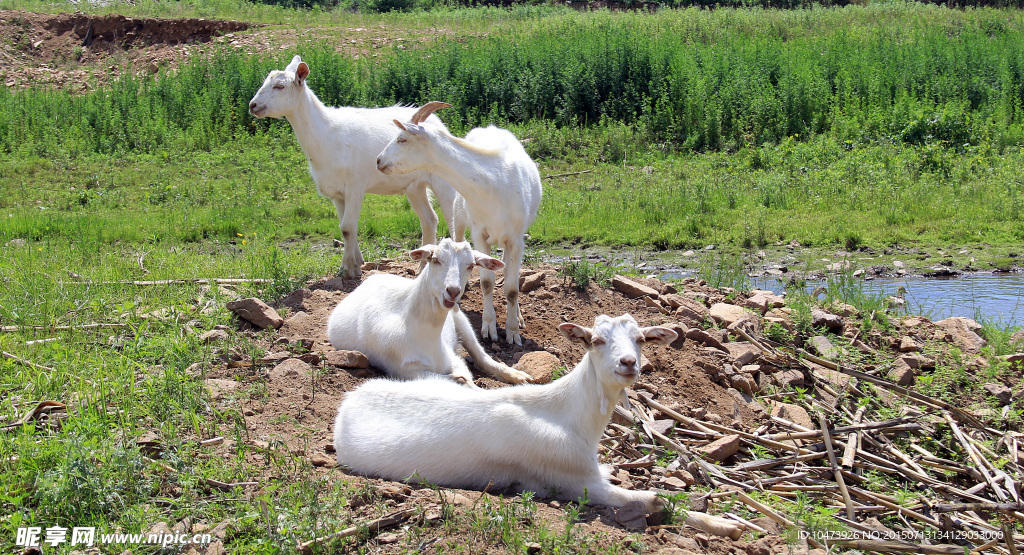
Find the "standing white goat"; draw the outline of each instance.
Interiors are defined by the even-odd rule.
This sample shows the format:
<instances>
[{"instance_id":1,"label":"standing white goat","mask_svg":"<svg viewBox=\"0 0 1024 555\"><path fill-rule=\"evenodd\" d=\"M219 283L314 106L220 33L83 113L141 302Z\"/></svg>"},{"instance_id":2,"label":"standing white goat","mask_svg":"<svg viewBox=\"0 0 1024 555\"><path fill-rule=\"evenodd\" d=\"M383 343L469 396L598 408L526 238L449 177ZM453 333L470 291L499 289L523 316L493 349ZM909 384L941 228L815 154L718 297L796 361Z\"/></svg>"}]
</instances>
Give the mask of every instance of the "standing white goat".
<instances>
[{"instance_id":1,"label":"standing white goat","mask_svg":"<svg viewBox=\"0 0 1024 555\"><path fill-rule=\"evenodd\" d=\"M502 247L505 272L503 291L507 301L506 314L506 343L522 344L520 329L525 323L519 304L519 277L525 246L524 235L537 216L542 194L541 179L536 164L511 132L492 126L470 130L465 139L454 137L444 127L420 125L436 110L451 105L433 100L419 109L407 123L393 121L401 130L377 157L377 168L385 174L392 175L424 170L441 177L451 184L459 194L456 211L463 209L468 216L474 248L489 254L493 245ZM481 287L484 299L481 332L482 337L497 340L496 316L493 304L494 272L481 269ZM457 215L453 235L458 239L464 236L466 222Z\"/></svg>"},{"instance_id":2,"label":"standing white goat","mask_svg":"<svg viewBox=\"0 0 1024 555\"><path fill-rule=\"evenodd\" d=\"M374 161L377 155L397 134L391 122L395 118L409 118L417 109L398 106L374 109L325 106L305 83L310 68L296 55L284 71L271 71L249 104L249 112L257 118L270 117L288 119L309 162L310 170L319 193L332 201L335 205L344 242L342 273L348 277L360 278L363 259L358 242L358 219L365 194L405 194L421 223L422 244L436 244L437 216L430 204L426 188L430 187L438 200L446 223L453 229L452 213L456 194L449 184L437 177L424 172L413 172L406 175L386 176L375 170ZM428 124L443 129L444 125L435 117Z\"/></svg>"},{"instance_id":3,"label":"standing white goat","mask_svg":"<svg viewBox=\"0 0 1024 555\"><path fill-rule=\"evenodd\" d=\"M531 377L526 373L509 367L490 358L479 343L467 318L457 306L474 266L499 270L503 265L501 261L472 249L470 244L445 238L437 245L425 245L409 253L412 259L428 262L415 279L386 274L377 274L369 277L338 304L329 317L327 335L335 349L356 350L365 353L373 365L384 370L392 377L408 380L435 374L444 374L469 387L476 387L466 363L454 350L460 340L478 368L506 382L523 383Z\"/></svg>"},{"instance_id":4,"label":"standing white goat","mask_svg":"<svg viewBox=\"0 0 1024 555\"><path fill-rule=\"evenodd\" d=\"M618 317L598 316L592 329L569 323L560 324L560 331L568 340L583 345L587 352L573 371L552 383L485 390L468 390L445 380L428 379L409 382L373 379L347 395L340 405L334 429L334 443L339 463L358 473L400 480L412 479L445 486L474 489L511 487L570 500L586 495L591 503L620 507L631 501L642 501L650 511L659 507L655 492L628 490L612 485L607 478L609 469L598 464L597 447L623 389L636 381L640 371L640 345L646 342L665 345L676 339L677 333L665 327L640 327L629 314Z\"/></svg>"}]
</instances>

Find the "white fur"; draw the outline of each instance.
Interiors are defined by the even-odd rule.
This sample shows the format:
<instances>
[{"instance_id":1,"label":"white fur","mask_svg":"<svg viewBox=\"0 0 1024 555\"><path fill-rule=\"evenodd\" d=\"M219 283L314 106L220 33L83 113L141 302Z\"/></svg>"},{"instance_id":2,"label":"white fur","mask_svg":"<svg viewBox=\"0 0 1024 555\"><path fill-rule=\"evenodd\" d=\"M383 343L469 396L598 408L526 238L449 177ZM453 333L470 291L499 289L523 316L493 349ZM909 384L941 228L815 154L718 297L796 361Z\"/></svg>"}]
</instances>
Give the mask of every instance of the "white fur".
<instances>
[{"instance_id":1,"label":"white fur","mask_svg":"<svg viewBox=\"0 0 1024 555\"><path fill-rule=\"evenodd\" d=\"M495 490L509 487L573 501L585 495L592 503L619 507L631 501L641 501L652 511L659 505L654 492L626 490L612 485L597 457L598 443L611 415L613 402L639 377L640 343L668 344L676 338L676 333L664 327L640 328L629 314L614 318L599 315L593 329L567 323L559 326L564 336L585 346L587 353L571 373L551 383L485 390L461 388L446 380L428 379L407 382L373 379L347 395L340 406L334 429L334 442L339 463L358 473L399 480L410 479L452 487Z\"/></svg>"},{"instance_id":2,"label":"white fur","mask_svg":"<svg viewBox=\"0 0 1024 555\"><path fill-rule=\"evenodd\" d=\"M325 106L307 86L308 66L296 55L284 71L271 71L249 104L249 112L256 117L287 118L308 160L311 173L319 193L332 201L336 208L345 245L341 271L348 277L360 277L363 259L358 242L358 220L364 194L405 194L421 223L422 244L436 244L437 217L428 199L427 186L432 190L440 205L444 217L450 228L454 225L452 218L455 192L446 181L425 172L414 172L404 175L385 175L375 169L376 156L398 133L392 122L393 118L408 118L417 109L398 106L374 109ZM443 129L444 125L435 117L425 123Z\"/></svg>"},{"instance_id":3,"label":"white fur","mask_svg":"<svg viewBox=\"0 0 1024 555\"><path fill-rule=\"evenodd\" d=\"M426 262L425 267L415 279L386 274L372 275L340 302L330 315L327 330L328 339L336 349L355 350L365 353L373 365L384 370L392 377L409 380L436 373L448 375L467 386L476 387L466 363L455 351L458 340L466 348L478 368L509 383L524 383L530 376L493 360L487 355L478 341L466 316L457 307L474 266L497 268L503 267L501 261L473 250L467 242L457 243L445 237L438 246L426 245L409 253L413 259Z\"/></svg>"},{"instance_id":4,"label":"white fur","mask_svg":"<svg viewBox=\"0 0 1024 555\"><path fill-rule=\"evenodd\" d=\"M474 247L488 254L495 245L502 247L505 266L503 291L507 301L506 320L506 342L522 345L520 329L525 323L519 304L519 277L525 246L524 235L537 216L542 194L541 179L536 165L513 134L506 130L492 126L470 130L464 140L453 136L440 127L396 122L402 130L380 154L377 160L378 170L389 175L424 170L443 178L457 190L454 238L463 239L467 222L470 227ZM497 340L496 316L493 304L494 273L481 269L481 287L484 299L481 336Z\"/></svg>"}]
</instances>

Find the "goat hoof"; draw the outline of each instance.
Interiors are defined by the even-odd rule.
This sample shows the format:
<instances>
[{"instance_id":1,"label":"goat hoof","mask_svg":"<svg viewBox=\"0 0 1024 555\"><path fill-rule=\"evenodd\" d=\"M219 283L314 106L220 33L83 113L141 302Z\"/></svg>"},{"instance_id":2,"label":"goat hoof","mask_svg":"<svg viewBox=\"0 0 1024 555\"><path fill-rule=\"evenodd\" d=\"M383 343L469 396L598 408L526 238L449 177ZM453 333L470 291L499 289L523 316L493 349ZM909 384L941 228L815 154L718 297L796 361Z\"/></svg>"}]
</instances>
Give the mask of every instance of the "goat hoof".
<instances>
[{"instance_id":1,"label":"goat hoof","mask_svg":"<svg viewBox=\"0 0 1024 555\"><path fill-rule=\"evenodd\" d=\"M506 331L506 343L513 344L521 346L522 344L522 340L521 335L517 332Z\"/></svg>"}]
</instances>

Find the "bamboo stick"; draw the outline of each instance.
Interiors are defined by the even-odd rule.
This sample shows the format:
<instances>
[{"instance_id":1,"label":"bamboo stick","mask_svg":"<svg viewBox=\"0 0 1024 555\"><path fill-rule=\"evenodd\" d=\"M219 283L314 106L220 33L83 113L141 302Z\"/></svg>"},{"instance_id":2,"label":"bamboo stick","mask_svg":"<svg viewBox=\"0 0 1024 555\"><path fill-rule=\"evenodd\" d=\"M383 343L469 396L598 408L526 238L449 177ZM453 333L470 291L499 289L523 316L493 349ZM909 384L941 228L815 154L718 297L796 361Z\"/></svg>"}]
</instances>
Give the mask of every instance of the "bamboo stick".
<instances>
[{"instance_id":1,"label":"bamboo stick","mask_svg":"<svg viewBox=\"0 0 1024 555\"><path fill-rule=\"evenodd\" d=\"M831 438L828 429L828 422L823 414L819 413L818 416L826 448L831 469L841 492L846 508L847 518L852 520L855 519L855 511L841 471L837 463L834 451L832 447Z\"/></svg>"},{"instance_id":2,"label":"bamboo stick","mask_svg":"<svg viewBox=\"0 0 1024 555\"><path fill-rule=\"evenodd\" d=\"M850 470L853 466L861 436L860 430L850 431L847 440L847 444L842 459L841 466ZM854 416L853 421L853 425L859 425L867 409L867 405L861 405L858 409Z\"/></svg>"},{"instance_id":3,"label":"bamboo stick","mask_svg":"<svg viewBox=\"0 0 1024 555\"><path fill-rule=\"evenodd\" d=\"M4 333L26 331L65 331L85 329L116 328L128 327L128 324L122 323L95 323L93 324L54 326L42 326L38 325L32 326L20 326L16 325L0 327L0 332L6 332Z\"/></svg>"},{"instance_id":4,"label":"bamboo stick","mask_svg":"<svg viewBox=\"0 0 1024 555\"><path fill-rule=\"evenodd\" d=\"M9 353L5 351L0 351L0 355L4 357L12 360L16 363L33 368L46 371L55 372L56 370L52 368L34 363L30 361L21 358L13 354Z\"/></svg>"}]
</instances>

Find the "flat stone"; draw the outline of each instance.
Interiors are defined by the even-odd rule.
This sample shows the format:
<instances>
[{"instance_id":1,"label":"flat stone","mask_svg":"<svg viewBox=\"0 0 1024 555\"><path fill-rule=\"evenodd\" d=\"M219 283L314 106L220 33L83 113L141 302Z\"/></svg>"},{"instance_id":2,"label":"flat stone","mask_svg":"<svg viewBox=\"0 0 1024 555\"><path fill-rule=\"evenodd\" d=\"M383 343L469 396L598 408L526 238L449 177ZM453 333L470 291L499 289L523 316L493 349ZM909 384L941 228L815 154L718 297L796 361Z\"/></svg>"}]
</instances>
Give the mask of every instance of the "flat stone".
<instances>
[{"instance_id":1,"label":"flat stone","mask_svg":"<svg viewBox=\"0 0 1024 555\"><path fill-rule=\"evenodd\" d=\"M888 373L888 377L899 385L905 387L907 387L914 384L916 377L916 373L915 369L911 367L902 359L897 359L893 367Z\"/></svg>"},{"instance_id":2,"label":"flat stone","mask_svg":"<svg viewBox=\"0 0 1024 555\"><path fill-rule=\"evenodd\" d=\"M1002 384L992 383L987 383L982 386L984 390L997 399L1002 406L1008 405L1012 400L1012 390L1008 387Z\"/></svg>"},{"instance_id":3,"label":"flat stone","mask_svg":"<svg viewBox=\"0 0 1024 555\"><path fill-rule=\"evenodd\" d=\"M226 340L228 336L227 331L214 329L206 332L201 335L199 339L202 344L210 344L221 341Z\"/></svg>"},{"instance_id":4,"label":"flat stone","mask_svg":"<svg viewBox=\"0 0 1024 555\"><path fill-rule=\"evenodd\" d=\"M829 359L835 359L842 353L829 341L827 337L821 336L812 336L807 342L820 356Z\"/></svg>"},{"instance_id":5,"label":"flat stone","mask_svg":"<svg viewBox=\"0 0 1024 555\"><path fill-rule=\"evenodd\" d=\"M903 336L900 341L898 348L899 352L915 352L920 351L921 347L917 340L911 337L907 336Z\"/></svg>"},{"instance_id":6,"label":"flat stone","mask_svg":"<svg viewBox=\"0 0 1024 555\"><path fill-rule=\"evenodd\" d=\"M717 303L712 305L709 311L710 317L723 326L728 326L739 320L755 317L752 313L742 307L736 305L724 303Z\"/></svg>"},{"instance_id":7,"label":"flat stone","mask_svg":"<svg viewBox=\"0 0 1024 555\"><path fill-rule=\"evenodd\" d=\"M647 529L646 515L647 513L645 504L639 501L632 501L616 509L614 518L616 522L625 528L632 531L641 531Z\"/></svg>"},{"instance_id":8,"label":"flat stone","mask_svg":"<svg viewBox=\"0 0 1024 555\"><path fill-rule=\"evenodd\" d=\"M514 368L521 371L525 372L531 376L531 382L538 384L550 383L553 379L554 374L556 370L563 366L555 355L546 351L533 351L525 354L515 363Z\"/></svg>"},{"instance_id":9,"label":"flat stone","mask_svg":"<svg viewBox=\"0 0 1024 555\"><path fill-rule=\"evenodd\" d=\"M221 399L227 395L234 392L240 384L236 381L223 379L214 379L213 378L204 380L204 383L210 393L211 397L216 400Z\"/></svg>"},{"instance_id":10,"label":"flat stone","mask_svg":"<svg viewBox=\"0 0 1024 555\"><path fill-rule=\"evenodd\" d=\"M1014 332L1010 337L1008 342L1012 345L1024 345L1024 329Z\"/></svg>"},{"instance_id":11,"label":"flat stone","mask_svg":"<svg viewBox=\"0 0 1024 555\"><path fill-rule=\"evenodd\" d=\"M291 380L299 379L312 375L312 367L305 362L296 358L289 358L279 364L269 371L269 376L272 381Z\"/></svg>"},{"instance_id":12,"label":"flat stone","mask_svg":"<svg viewBox=\"0 0 1024 555\"><path fill-rule=\"evenodd\" d=\"M680 478L669 476L659 480L658 484L665 489L672 491L679 491L684 490L690 485Z\"/></svg>"},{"instance_id":13,"label":"flat stone","mask_svg":"<svg viewBox=\"0 0 1024 555\"><path fill-rule=\"evenodd\" d=\"M251 297L225 303L226 308L236 314L241 318L251 323L261 329L265 329L269 327L279 328L283 325L284 321L278 313L261 300Z\"/></svg>"},{"instance_id":14,"label":"flat stone","mask_svg":"<svg viewBox=\"0 0 1024 555\"><path fill-rule=\"evenodd\" d=\"M855 306L835 300L828 307L830 312L844 318L855 316L858 312Z\"/></svg>"},{"instance_id":15,"label":"flat stone","mask_svg":"<svg viewBox=\"0 0 1024 555\"><path fill-rule=\"evenodd\" d=\"M716 338L707 332L698 328L690 328L686 333L686 338L722 351L727 351L726 347Z\"/></svg>"},{"instance_id":16,"label":"flat stone","mask_svg":"<svg viewBox=\"0 0 1024 555\"><path fill-rule=\"evenodd\" d=\"M788 369L778 372L773 375L774 380L781 386L788 389L805 386L805 380L803 372L793 369Z\"/></svg>"},{"instance_id":17,"label":"flat stone","mask_svg":"<svg viewBox=\"0 0 1024 555\"><path fill-rule=\"evenodd\" d=\"M621 292L630 298L636 298L641 296L658 297L659 293L655 290L649 287L622 276L617 275L612 278L611 286L615 289Z\"/></svg>"},{"instance_id":18,"label":"flat stone","mask_svg":"<svg viewBox=\"0 0 1024 555\"><path fill-rule=\"evenodd\" d=\"M741 367L755 362L761 355L761 351L751 343L743 341L744 342L732 342L724 344L725 349L728 351L735 364Z\"/></svg>"},{"instance_id":19,"label":"flat stone","mask_svg":"<svg viewBox=\"0 0 1024 555\"><path fill-rule=\"evenodd\" d=\"M976 321L963 317L950 317L935 323L944 335L943 339L953 343L966 352L976 354L988 343L976 333L982 329L982 328Z\"/></svg>"},{"instance_id":20,"label":"flat stone","mask_svg":"<svg viewBox=\"0 0 1024 555\"><path fill-rule=\"evenodd\" d=\"M733 388L749 395L752 395L759 392L760 387L750 374L737 373L729 376L729 385Z\"/></svg>"},{"instance_id":21,"label":"flat stone","mask_svg":"<svg viewBox=\"0 0 1024 555\"><path fill-rule=\"evenodd\" d=\"M309 311L313 306L308 302L313 299L313 292L309 289L303 288L290 293L281 300L281 305L285 306L294 311Z\"/></svg>"},{"instance_id":22,"label":"flat stone","mask_svg":"<svg viewBox=\"0 0 1024 555\"><path fill-rule=\"evenodd\" d=\"M541 271L537 271L527 274L525 273L520 276L520 292L524 294L529 293L541 287L544 283L546 276L545 272Z\"/></svg>"},{"instance_id":23,"label":"flat stone","mask_svg":"<svg viewBox=\"0 0 1024 555\"><path fill-rule=\"evenodd\" d=\"M936 364L934 360L920 353L909 353L898 358L900 360L913 369L934 369Z\"/></svg>"},{"instance_id":24,"label":"flat stone","mask_svg":"<svg viewBox=\"0 0 1024 555\"><path fill-rule=\"evenodd\" d=\"M787 420L805 428L813 430L817 428L806 410L802 407L792 404L780 402L772 402L772 408L771 415Z\"/></svg>"},{"instance_id":25,"label":"flat stone","mask_svg":"<svg viewBox=\"0 0 1024 555\"><path fill-rule=\"evenodd\" d=\"M704 455L708 459L720 462L723 461L736 453L740 446L740 437L737 435L728 435L696 449L697 452Z\"/></svg>"},{"instance_id":26,"label":"flat stone","mask_svg":"<svg viewBox=\"0 0 1024 555\"><path fill-rule=\"evenodd\" d=\"M842 317L824 311L816 308L812 308L811 313L811 320L812 327L823 327L834 333L840 333L843 329L844 321Z\"/></svg>"},{"instance_id":27,"label":"flat stone","mask_svg":"<svg viewBox=\"0 0 1024 555\"><path fill-rule=\"evenodd\" d=\"M368 358L362 353L358 351L342 350L337 350L326 353L326 362L331 365L344 368L369 368L369 363Z\"/></svg>"}]
</instances>

